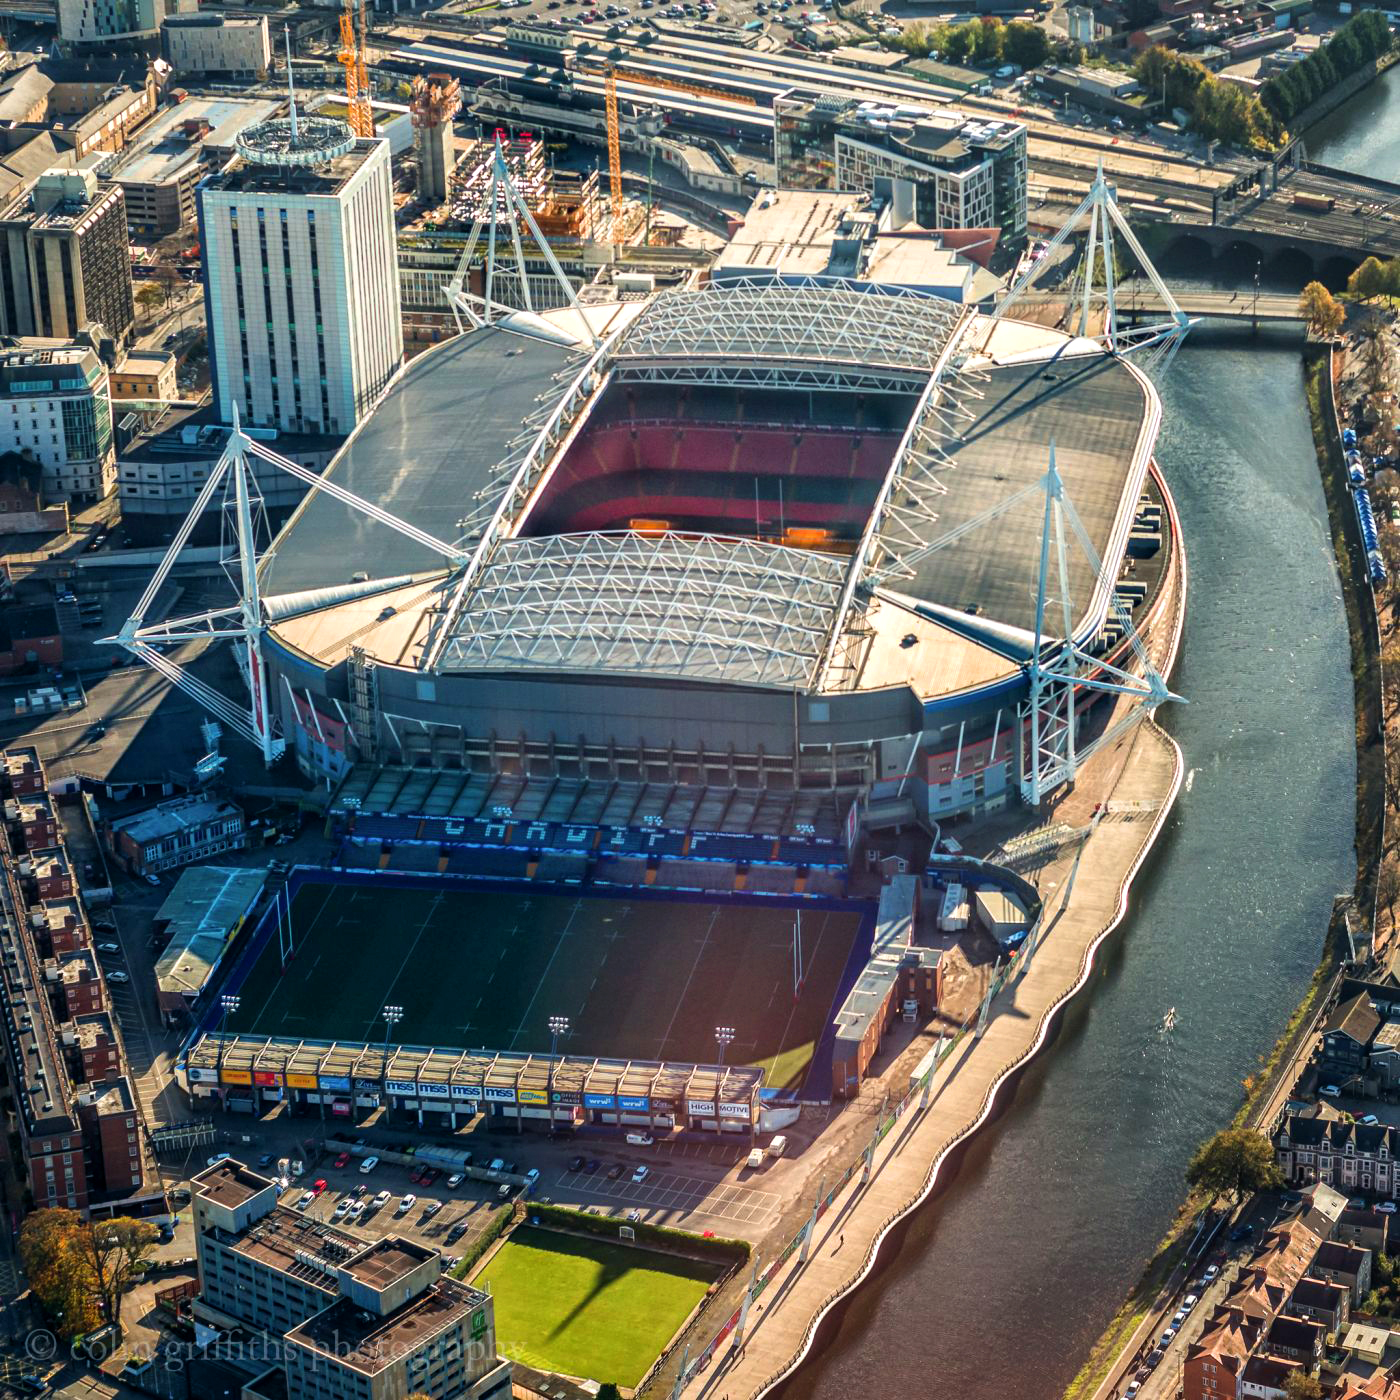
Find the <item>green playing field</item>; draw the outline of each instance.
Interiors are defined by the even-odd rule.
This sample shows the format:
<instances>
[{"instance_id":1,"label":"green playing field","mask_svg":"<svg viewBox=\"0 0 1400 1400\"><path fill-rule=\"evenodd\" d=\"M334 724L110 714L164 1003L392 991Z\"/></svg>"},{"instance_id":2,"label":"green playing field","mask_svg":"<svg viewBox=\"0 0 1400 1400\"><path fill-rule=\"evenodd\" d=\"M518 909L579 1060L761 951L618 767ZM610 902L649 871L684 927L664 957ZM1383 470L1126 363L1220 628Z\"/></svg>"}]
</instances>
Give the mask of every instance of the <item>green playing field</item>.
<instances>
[{"instance_id":1,"label":"green playing field","mask_svg":"<svg viewBox=\"0 0 1400 1400\"><path fill-rule=\"evenodd\" d=\"M672 1258L658 1252L526 1226L517 1229L483 1269L476 1286L489 1285L494 1301L499 1353L538 1369L634 1387L722 1270L690 1259Z\"/></svg>"},{"instance_id":2,"label":"green playing field","mask_svg":"<svg viewBox=\"0 0 1400 1400\"><path fill-rule=\"evenodd\" d=\"M379 1011L388 1002L404 1007L394 1040L406 1044L527 1052L549 1051L548 1018L567 1015L571 1027L559 1050L573 1054L711 1063L715 1057L714 1027L720 1023L736 1029L730 1062L764 1066L774 1087L800 1087L831 1012L834 996L862 922L856 912L808 910L802 920L802 993L793 997L793 912L790 908L689 899L633 899L477 888L364 886L312 881L299 888L290 911L297 951L283 970L274 936L243 983L229 1029L271 1036L375 1041L384 1033Z\"/></svg>"}]
</instances>

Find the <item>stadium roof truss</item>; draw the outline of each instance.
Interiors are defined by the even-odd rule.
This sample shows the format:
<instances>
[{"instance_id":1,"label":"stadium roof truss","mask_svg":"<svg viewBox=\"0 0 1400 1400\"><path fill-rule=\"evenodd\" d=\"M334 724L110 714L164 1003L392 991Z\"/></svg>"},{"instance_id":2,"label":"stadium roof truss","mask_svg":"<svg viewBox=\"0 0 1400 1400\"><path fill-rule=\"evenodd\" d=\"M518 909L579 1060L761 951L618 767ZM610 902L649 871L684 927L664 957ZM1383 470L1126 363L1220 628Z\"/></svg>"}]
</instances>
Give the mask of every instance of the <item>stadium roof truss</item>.
<instances>
[{"instance_id":1,"label":"stadium roof truss","mask_svg":"<svg viewBox=\"0 0 1400 1400\"><path fill-rule=\"evenodd\" d=\"M833 556L729 537L643 534L623 531L504 540L474 581L440 665L446 671L538 666L552 670L609 671L768 686L803 686L812 682L841 607L847 561Z\"/></svg>"},{"instance_id":2,"label":"stadium roof truss","mask_svg":"<svg viewBox=\"0 0 1400 1400\"><path fill-rule=\"evenodd\" d=\"M958 305L916 293L858 288L843 280L806 288L771 281L738 280L717 287L661 293L626 330L611 355L619 379L675 383L705 383L793 388L841 387L872 392L916 392L933 371L965 314Z\"/></svg>"}]
</instances>

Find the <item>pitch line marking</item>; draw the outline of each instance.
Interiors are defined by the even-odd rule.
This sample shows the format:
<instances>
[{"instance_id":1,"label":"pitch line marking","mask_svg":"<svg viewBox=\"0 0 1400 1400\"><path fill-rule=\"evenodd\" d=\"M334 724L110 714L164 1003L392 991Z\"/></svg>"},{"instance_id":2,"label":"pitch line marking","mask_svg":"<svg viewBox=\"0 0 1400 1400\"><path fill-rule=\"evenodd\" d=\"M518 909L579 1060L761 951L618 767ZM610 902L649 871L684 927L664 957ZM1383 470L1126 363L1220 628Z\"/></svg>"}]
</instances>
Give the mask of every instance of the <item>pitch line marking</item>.
<instances>
[{"instance_id":1,"label":"pitch line marking","mask_svg":"<svg viewBox=\"0 0 1400 1400\"><path fill-rule=\"evenodd\" d=\"M528 1020L560 949L572 926L574 919L584 906L581 900L574 905L567 922L557 938L549 959L537 983L533 994L523 1014L520 1026L517 1030L509 1048L512 1052L515 1048L515 1043ZM529 901L525 901L521 907L526 909L529 905Z\"/></svg>"},{"instance_id":2,"label":"pitch line marking","mask_svg":"<svg viewBox=\"0 0 1400 1400\"><path fill-rule=\"evenodd\" d=\"M336 887L333 883L328 884L326 894L316 914L312 919L301 940L303 944L314 934L317 924L327 905ZM273 984L256 1019L249 1024L255 1028L267 1011L274 996L280 988L281 982L280 978ZM288 913L289 921L291 916L290 908Z\"/></svg>"},{"instance_id":3,"label":"pitch line marking","mask_svg":"<svg viewBox=\"0 0 1400 1400\"><path fill-rule=\"evenodd\" d=\"M445 893L439 892L431 900L427 911L417 933L408 948L398 970L383 994L386 1003L392 995L393 991L414 953L425 931L436 917L446 898ZM378 1016L371 1018L366 1027L366 1037Z\"/></svg>"}]
</instances>

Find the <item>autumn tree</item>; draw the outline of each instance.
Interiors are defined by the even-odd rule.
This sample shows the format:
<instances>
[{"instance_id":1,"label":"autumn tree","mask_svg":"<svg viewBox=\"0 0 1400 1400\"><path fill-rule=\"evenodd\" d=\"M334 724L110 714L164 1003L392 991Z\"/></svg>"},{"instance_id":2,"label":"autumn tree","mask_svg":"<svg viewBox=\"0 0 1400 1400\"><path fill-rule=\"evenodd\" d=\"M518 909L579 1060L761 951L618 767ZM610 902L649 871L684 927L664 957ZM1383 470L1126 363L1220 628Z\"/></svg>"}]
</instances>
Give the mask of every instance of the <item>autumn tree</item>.
<instances>
[{"instance_id":1,"label":"autumn tree","mask_svg":"<svg viewBox=\"0 0 1400 1400\"><path fill-rule=\"evenodd\" d=\"M1365 302L1385 293L1387 286L1387 277L1384 265L1374 256L1370 256L1357 267L1348 279L1347 292Z\"/></svg>"},{"instance_id":2,"label":"autumn tree","mask_svg":"<svg viewBox=\"0 0 1400 1400\"><path fill-rule=\"evenodd\" d=\"M141 285L135 294L134 298L136 305L148 314L153 314L156 309L163 305L166 299L165 295L159 286L152 282L148 282Z\"/></svg>"},{"instance_id":3,"label":"autumn tree","mask_svg":"<svg viewBox=\"0 0 1400 1400\"><path fill-rule=\"evenodd\" d=\"M85 1332L100 1324L101 1315L92 1290L90 1273L79 1240L85 1227L75 1212L61 1209L42 1209L29 1214L20 1230L19 1253L32 1289L59 1333L66 1338Z\"/></svg>"},{"instance_id":4,"label":"autumn tree","mask_svg":"<svg viewBox=\"0 0 1400 1400\"><path fill-rule=\"evenodd\" d=\"M1227 1194L1235 1205L1248 1193L1271 1188L1278 1184L1279 1176L1274 1164L1272 1144L1264 1135L1250 1129L1224 1129L1197 1148L1186 1170L1186 1182L1192 1189L1207 1192L1212 1199Z\"/></svg>"},{"instance_id":5,"label":"autumn tree","mask_svg":"<svg viewBox=\"0 0 1400 1400\"><path fill-rule=\"evenodd\" d=\"M1321 1383L1317 1377L1300 1369L1293 1369L1285 1378L1283 1389L1286 1400L1321 1400L1323 1393Z\"/></svg>"},{"instance_id":6,"label":"autumn tree","mask_svg":"<svg viewBox=\"0 0 1400 1400\"><path fill-rule=\"evenodd\" d=\"M1314 337L1325 340L1334 338L1340 331L1345 321L1345 309L1324 285L1313 280L1305 286L1299 298L1299 309L1307 321L1309 330Z\"/></svg>"},{"instance_id":7,"label":"autumn tree","mask_svg":"<svg viewBox=\"0 0 1400 1400\"><path fill-rule=\"evenodd\" d=\"M95 1301L105 1321L120 1328L123 1298L157 1240L157 1231L150 1222L126 1217L117 1217L83 1227L78 1236L78 1248L86 1264Z\"/></svg>"}]
</instances>

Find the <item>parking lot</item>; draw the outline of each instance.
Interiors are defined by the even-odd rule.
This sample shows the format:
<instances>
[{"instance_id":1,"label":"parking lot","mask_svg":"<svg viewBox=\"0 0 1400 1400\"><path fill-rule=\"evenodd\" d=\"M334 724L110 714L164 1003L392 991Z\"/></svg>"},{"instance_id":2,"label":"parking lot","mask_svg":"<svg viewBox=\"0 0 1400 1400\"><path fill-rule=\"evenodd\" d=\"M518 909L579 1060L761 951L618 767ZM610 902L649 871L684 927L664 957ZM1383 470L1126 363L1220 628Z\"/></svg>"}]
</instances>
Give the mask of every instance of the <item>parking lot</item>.
<instances>
[{"instance_id":1,"label":"parking lot","mask_svg":"<svg viewBox=\"0 0 1400 1400\"><path fill-rule=\"evenodd\" d=\"M652 1168L643 1182L636 1182L627 1172L611 1180L604 1172L560 1172L551 1186L551 1198L588 1204L596 1200L606 1200L624 1208L640 1210L642 1217L653 1223L678 1223L679 1217L703 1217L762 1229L778 1212L784 1202L779 1195L751 1187L711 1181Z\"/></svg>"}]
</instances>

